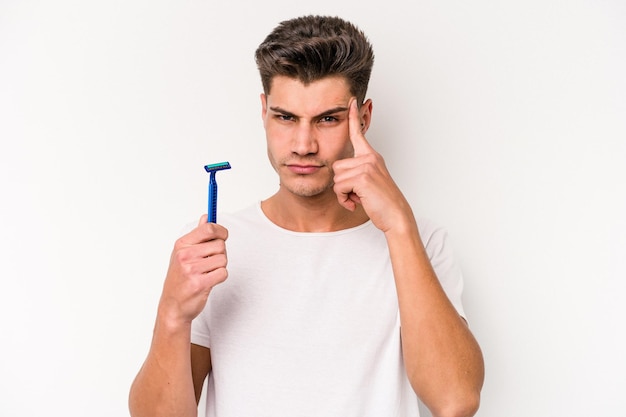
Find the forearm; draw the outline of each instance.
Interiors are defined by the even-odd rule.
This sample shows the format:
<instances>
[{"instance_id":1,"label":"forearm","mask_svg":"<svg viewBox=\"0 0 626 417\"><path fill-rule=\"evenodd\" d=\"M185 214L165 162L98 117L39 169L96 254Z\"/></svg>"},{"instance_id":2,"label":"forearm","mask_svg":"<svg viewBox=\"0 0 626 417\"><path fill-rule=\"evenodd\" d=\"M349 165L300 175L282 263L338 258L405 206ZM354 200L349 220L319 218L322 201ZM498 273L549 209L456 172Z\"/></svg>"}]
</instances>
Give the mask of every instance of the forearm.
<instances>
[{"instance_id":1,"label":"forearm","mask_svg":"<svg viewBox=\"0 0 626 417\"><path fill-rule=\"evenodd\" d=\"M211 288L227 279L227 261L225 241L229 232L219 224L207 222L207 215L202 215L197 227L177 240L173 249L159 304L152 342L148 356L131 387L129 398L129 408L133 417L197 417L196 392L200 392L203 380L211 369L209 348L200 352L194 348L195 356L192 360L191 335L191 323L205 308ZM194 372L197 386L194 388Z\"/></svg>"},{"instance_id":2,"label":"forearm","mask_svg":"<svg viewBox=\"0 0 626 417\"><path fill-rule=\"evenodd\" d=\"M446 295L431 265L420 238L416 224L411 219L401 228L388 231L386 235L390 251L399 301L403 355L408 376L415 391L429 408L435 417L444 416L472 416L477 409L484 376L483 361L479 346L464 321L458 314Z\"/></svg>"},{"instance_id":3,"label":"forearm","mask_svg":"<svg viewBox=\"0 0 626 417\"><path fill-rule=\"evenodd\" d=\"M159 317L155 326L152 344L148 355L131 388L129 402L130 413L134 417L197 417L197 405L195 397L191 370L190 347L190 325L174 325Z\"/></svg>"}]
</instances>

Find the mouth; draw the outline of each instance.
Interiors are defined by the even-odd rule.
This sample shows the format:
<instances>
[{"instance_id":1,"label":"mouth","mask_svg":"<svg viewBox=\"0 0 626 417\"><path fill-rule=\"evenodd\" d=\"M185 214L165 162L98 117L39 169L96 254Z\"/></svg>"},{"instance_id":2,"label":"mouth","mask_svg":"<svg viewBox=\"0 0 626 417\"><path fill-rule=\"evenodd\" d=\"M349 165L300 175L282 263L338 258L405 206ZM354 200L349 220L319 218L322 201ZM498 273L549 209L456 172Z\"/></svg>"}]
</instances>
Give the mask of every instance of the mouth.
<instances>
[{"instance_id":1,"label":"mouth","mask_svg":"<svg viewBox=\"0 0 626 417\"><path fill-rule=\"evenodd\" d=\"M300 175L308 175L313 174L319 171L323 167L319 165L305 164L286 164L286 166L290 172Z\"/></svg>"}]
</instances>

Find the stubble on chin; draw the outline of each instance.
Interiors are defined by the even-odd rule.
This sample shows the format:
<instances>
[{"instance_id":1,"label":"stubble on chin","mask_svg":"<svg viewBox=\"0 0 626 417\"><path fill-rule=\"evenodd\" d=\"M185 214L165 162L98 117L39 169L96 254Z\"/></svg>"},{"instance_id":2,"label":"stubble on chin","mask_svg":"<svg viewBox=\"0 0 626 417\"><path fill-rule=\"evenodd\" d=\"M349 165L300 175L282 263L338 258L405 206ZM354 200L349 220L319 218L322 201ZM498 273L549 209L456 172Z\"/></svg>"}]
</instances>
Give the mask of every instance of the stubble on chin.
<instances>
[{"instance_id":1,"label":"stubble on chin","mask_svg":"<svg viewBox=\"0 0 626 417\"><path fill-rule=\"evenodd\" d=\"M284 164L282 168L285 172L283 173L279 172L280 182L280 187L299 197L314 197L325 193L332 190L334 185L334 173L328 165L323 165L326 169L325 178L320 178L319 174L310 176L306 175L298 175L290 173Z\"/></svg>"}]
</instances>

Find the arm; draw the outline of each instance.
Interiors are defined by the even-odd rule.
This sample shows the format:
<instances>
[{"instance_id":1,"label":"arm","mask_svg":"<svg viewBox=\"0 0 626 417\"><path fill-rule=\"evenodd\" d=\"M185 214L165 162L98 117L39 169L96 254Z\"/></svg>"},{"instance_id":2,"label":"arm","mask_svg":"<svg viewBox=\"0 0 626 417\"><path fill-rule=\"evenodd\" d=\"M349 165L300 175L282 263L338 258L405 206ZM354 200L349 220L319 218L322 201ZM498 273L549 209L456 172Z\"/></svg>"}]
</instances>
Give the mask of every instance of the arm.
<instances>
[{"instance_id":1,"label":"arm","mask_svg":"<svg viewBox=\"0 0 626 417\"><path fill-rule=\"evenodd\" d=\"M372 102L364 103L361 117L354 100L350 107L349 125L350 137L355 153L355 157L337 161L333 167L335 174L335 190L340 204L350 210L355 210L360 204L374 224L385 233L389 249L398 296L401 325L402 348L406 371L413 388L435 417L462 416L473 416L477 410L484 376L484 368L482 354L477 343L463 319L459 316L444 292L426 254L412 210L388 172L382 158L367 142L360 127L360 118L368 122Z\"/></svg>"},{"instance_id":2,"label":"arm","mask_svg":"<svg viewBox=\"0 0 626 417\"><path fill-rule=\"evenodd\" d=\"M415 391L432 412L434 416L473 416L479 407L481 389L484 377L484 365L481 351L466 323L458 314L448 299L431 265L420 238L414 219L403 227L386 232L394 274L400 309L402 345L404 360L408 376Z\"/></svg>"},{"instance_id":3,"label":"arm","mask_svg":"<svg viewBox=\"0 0 626 417\"><path fill-rule=\"evenodd\" d=\"M206 223L206 215L201 218L197 228L177 241L173 251L159 304L152 342L148 355L131 387L129 398L129 406L132 417L188 417L197 416L197 403L204 379L211 369L210 351L206 348L190 344L191 322L201 312L205 305L212 287L225 280L227 276L225 246L228 231L219 225Z\"/></svg>"}]
</instances>

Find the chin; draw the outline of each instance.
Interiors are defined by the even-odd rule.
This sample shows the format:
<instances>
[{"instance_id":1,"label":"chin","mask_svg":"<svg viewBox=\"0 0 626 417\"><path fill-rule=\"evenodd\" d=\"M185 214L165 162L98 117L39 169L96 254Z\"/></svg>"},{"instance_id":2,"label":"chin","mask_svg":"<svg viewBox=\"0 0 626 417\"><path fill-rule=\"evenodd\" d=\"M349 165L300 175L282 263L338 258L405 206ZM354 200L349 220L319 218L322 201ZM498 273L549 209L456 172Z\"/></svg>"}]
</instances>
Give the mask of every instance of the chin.
<instances>
[{"instance_id":1,"label":"chin","mask_svg":"<svg viewBox=\"0 0 626 417\"><path fill-rule=\"evenodd\" d=\"M309 198L318 196L326 193L330 189L332 189L332 184L321 184L317 185L309 184L299 184L291 182L285 181L281 181L281 187L292 194L301 197Z\"/></svg>"}]
</instances>

